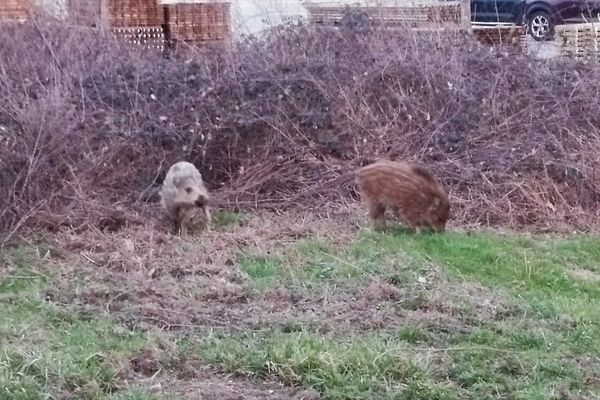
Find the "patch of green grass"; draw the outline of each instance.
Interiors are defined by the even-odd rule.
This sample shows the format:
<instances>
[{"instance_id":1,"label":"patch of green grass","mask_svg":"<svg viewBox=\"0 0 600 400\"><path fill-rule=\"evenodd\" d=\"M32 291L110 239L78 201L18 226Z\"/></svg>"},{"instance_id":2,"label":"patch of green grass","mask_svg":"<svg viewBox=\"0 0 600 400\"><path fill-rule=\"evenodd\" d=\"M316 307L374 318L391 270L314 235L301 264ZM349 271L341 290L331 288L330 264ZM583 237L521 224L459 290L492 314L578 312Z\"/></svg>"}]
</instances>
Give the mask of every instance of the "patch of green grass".
<instances>
[{"instance_id":1,"label":"patch of green grass","mask_svg":"<svg viewBox=\"0 0 600 400\"><path fill-rule=\"evenodd\" d=\"M239 260L240 262L240 268L248 274L251 278L256 280L273 278L279 274L281 269L281 262L273 257L246 257Z\"/></svg>"},{"instance_id":2,"label":"patch of green grass","mask_svg":"<svg viewBox=\"0 0 600 400\"><path fill-rule=\"evenodd\" d=\"M505 289L512 296L530 305L531 311L546 318L554 318L563 313L588 320L600 320L600 307L595 306L600 298L600 285L596 282L578 278L568 274L568 266L573 264L585 266L590 269L600 264L600 254L594 241L587 238L565 239L549 237L527 237L516 235L503 235L487 233L469 234L450 232L443 234L368 231L347 248L335 248L325 243L305 240L276 256L246 255L242 263L242 269L255 270L260 267L267 271L270 283L281 283L299 286L316 286L333 282L339 285L360 286L372 276L385 277L411 285L420 274L424 265L431 263L438 266L456 280L474 280L492 288ZM254 277L264 280L264 276Z\"/></svg>"},{"instance_id":3,"label":"patch of green grass","mask_svg":"<svg viewBox=\"0 0 600 400\"><path fill-rule=\"evenodd\" d=\"M439 265L455 276L467 280L476 280L489 287L509 289L513 295L528 301L535 300L545 302L547 309L567 313L572 316L589 320L600 321L600 307L591 306L600 304L600 287L597 283L575 278L567 274L566 266L573 261L573 247L585 250L577 254L579 263L590 265L600 265L600 253L593 248L593 241L584 240L575 245L568 240L547 237L528 238L515 235L501 235L488 233L470 234L448 232L444 234L426 234L414 235L410 234L390 235L373 232L364 236L354 245L359 248L375 248L384 253L390 254L401 249L416 258ZM561 252L566 248L566 253Z\"/></svg>"},{"instance_id":4,"label":"patch of green grass","mask_svg":"<svg viewBox=\"0 0 600 400\"><path fill-rule=\"evenodd\" d=\"M127 330L106 319L79 318L77 314L66 312L44 300L44 292L52 279L36 271L25 255L17 251L9 255L13 271L0 282L0 383L0 399L24 399L62 398L64 394L77 392L77 399L137 398L133 391L129 397L128 390L121 390L118 374L121 368L127 367L127 360L132 353L146 346L155 346L154 339L145 334Z\"/></svg>"},{"instance_id":5,"label":"patch of green grass","mask_svg":"<svg viewBox=\"0 0 600 400\"><path fill-rule=\"evenodd\" d=\"M260 254L241 254L238 258L239 266L255 280L260 288L271 287L276 284L282 284L288 286L301 287L309 291L313 289L318 290L323 284L334 283L339 286L350 287L355 287L368 281L374 276L387 276L400 282L412 282L422 268L422 264L410 259L405 253L395 254L390 254L370 246L352 246L348 248L337 248L326 242L322 242L310 239L303 239L281 253L268 255Z\"/></svg>"},{"instance_id":6,"label":"patch of green grass","mask_svg":"<svg viewBox=\"0 0 600 400\"><path fill-rule=\"evenodd\" d=\"M503 305L495 320L477 321L477 304L452 304L451 310L464 318L476 319L469 325L475 330L469 334L449 332L440 336L411 325L386 330L388 338L377 334L351 338L319 339L305 332L297 339L298 330L265 337L220 339L201 349L202 358L237 372L275 376L281 379L319 388L333 399L363 395L384 398L436 398L439 389L444 396L479 399L515 398L514 399L555 399L559 390L589 398L594 390L600 391L600 384L587 388L580 383L596 380L598 376L576 364L578 357L598 358L600 351L600 284L569 273L569 268L583 268L596 273L600 264L600 250L596 238L510 235L487 233L469 234L450 232L441 235L428 233L414 234L401 230L384 232L369 230L362 233L355 242L344 248L335 248L329 244L306 240L261 262L266 263L270 282L315 287L326 284L345 289L365 287L374 275L397 286L409 289L397 305L408 312L417 311L429 304L428 293L417 288L419 279L426 274L428 265L433 265L450 280L444 284L460 287L465 282L477 282L503 298ZM379 347L384 341L390 349L402 342L407 354L415 354L409 349L425 345L429 341L436 346L441 346L452 361L446 372L452 383L466 390L452 389L431 369L421 366L420 375L412 379L388 376L379 366L353 374L346 369L340 374L340 365L368 365L368 361L353 357L359 343L370 346L359 350L368 359L370 352L386 351Z\"/></svg>"},{"instance_id":7,"label":"patch of green grass","mask_svg":"<svg viewBox=\"0 0 600 400\"><path fill-rule=\"evenodd\" d=\"M48 277L41 273L35 268L29 264L29 260L35 256L33 248L11 248L0 253L0 264L4 270L5 275L0 275L0 295L12 293L17 293L37 287L41 287L48 283Z\"/></svg>"},{"instance_id":8,"label":"patch of green grass","mask_svg":"<svg viewBox=\"0 0 600 400\"><path fill-rule=\"evenodd\" d=\"M457 393L446 385L434 383L428 373L426 365L410 351L410 347L398 335L394 336L374 334L354 337L329 337L306 331L287 333L278 331L259 334L245 334L237 336L210 337L199 340L192 348L204 363L219 365L237 373L259 377L277 378L285 382L310 386L321 391L327 399L348 399L367 398L390 399L447 399L458 398Z\"/></svg>"},{"instance_id":9,"label":"patch of green grass","mask_svg":"<svg viewBox=\"0 0 600 400\"><path fill-rule=\"evenodd\" d=\"M246 220L245 216L241 213L239 213L228 211L222 210L212 215L212 220L215 227L220 228L224 228L238 225L242 225Z\"/></svg>"},{"instance_id":10,"label":"patch of green grass","mask_svg":"<svg viewBox=\"0 0 600 400\"><path fill-rule=\"evenodd\" d=\"M533 399L552 398L551 394L559 387L567 388L575 392L582 391L589 393L583 385L587 372L580 369L559 349L554 349L554 344L551 340L526 332L508 332L501 334L483 330L464 337L457 346L460 350L451 352L453 362L449 372L450 377L459 385L463 387L477 399L493 399L502 398Z\"/></svg>"},{"instance_id":11,"label":"patch of green grass","mask_svg":"<svg viewBox=\"0 0 600 400\"><path fill-rule=\"evenodd\" d=\"M421 343L426 341L428 337L428 333L424 330L419 327L413 326L407 326L400 329L398 333L398 337L402 340L411 343L416 344Z\"/></svg>"},{"instance_id":12,"label":"patch of green grass","mask_svg":"<svg viewBox=\"0 0 600 400\"><path fill-rule=\"evenodd\" d=\"M533 330L508 326L494 330L483 328L469 334L453 336L445 347L437 349L422 344L428 334L415 327L404 327L388 333L368 332L349 336L325 335L304 330L295 332L275 331L227 336L213 336L200 339L181 348L188 355L193 353L205 363L218 366L233 372L258 378L278 379L285 382L317 388L328 399L376 398L381 399L486 399L512 398L526 400L551 399L559 389L582 395L587 400L599 387L587 386L583 383L595 378L594 372L578 367L568 353L568 345L561 336L541 329ZM439 365L438 359L442 354L447 361L445 366Z\"/></svg>"},{"instance_id":13,"label":"patch of green grass","mask_svg":"<svg viewBox=\"0 0 600 400\"><path fill-rule=\"evenodd\" d=\"M304 240L299 242L285 254L270 255L242 254L238 256L237 260L240 267L245 272L253 279L258 290L268 289L280 284L308 287L327 281L334 271L329 247L325 244L309 240Z\"/></svg>"},{"instance_id":14,"label":"patch of green grass","mask_svg":"<svg viewBox=\"0 0 600 400\"><path fill-rule=\"evenodd\" d=\"M260 291L262 291L272 287L277 283L282 272L282 265L278 258L274 257L254 256L242 256L238 258L238 265L254 282L256 288Z\"/></svg>"},{"instance_id":15,"label":"patch of green grass","mask_svg":"<svg viewBox=\"0 0 600 400\"><path fill-rule=\"evenodd\" d=\"M576 236L571 236L564 239L555 241L553 248L554 257L556 262L565 264L569 264L577 267L600 273L600 263L597 262L600 260L600 246L598 246L599 237L591 237L580 235Z\"/></svg>"}]
</instances>

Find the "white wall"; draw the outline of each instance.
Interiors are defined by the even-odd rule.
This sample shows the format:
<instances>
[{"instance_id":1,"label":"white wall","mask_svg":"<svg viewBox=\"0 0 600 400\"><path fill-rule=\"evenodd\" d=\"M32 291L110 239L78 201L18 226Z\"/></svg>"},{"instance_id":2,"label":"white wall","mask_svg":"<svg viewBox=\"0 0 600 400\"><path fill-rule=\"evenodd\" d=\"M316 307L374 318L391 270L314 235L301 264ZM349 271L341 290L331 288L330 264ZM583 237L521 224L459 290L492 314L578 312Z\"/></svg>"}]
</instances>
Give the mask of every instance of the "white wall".
<instances>
[{"instance_id":1,"label":"white wall","mask_svg":"<svg viewBox=\"0 0 600 400\"><path fill-rule=\"evenodd\" d=\"M43 6L47 10L51 12L57 16L64 15L66 8L66 0L34 0L35 4Z\"/></svg>"},{"instance_id":2,"label":"white wall","mask_svg":"<svg viewBox=\"0 0 600 400\"><path fill-rule=\"evenodd\" d=\"M306 8L301 4L301 0L233 0L231 5L232 9L232 22L234 31L238 34L243 33L257 33L269 26L277 25L283 22L284 19L297 17L301 16L306 18L307 14Z\"/></svg>"},{"instance_id":3,"label":"white wall","mask_svg":"<svg viewBox=\"0 0 600 400\"><path fill-rule=\"evenodd\" d=\"M302 5L303 0L230 0L231 6L231 10L232 30L235 35L246 34L256 34L271 25L275 25L280 24L285 18L292 18L300 16L307 17L307 10ZM185 3L193 3L208 2L211 0L159 0L162 4Z\"/></svg>"}]
</instances>

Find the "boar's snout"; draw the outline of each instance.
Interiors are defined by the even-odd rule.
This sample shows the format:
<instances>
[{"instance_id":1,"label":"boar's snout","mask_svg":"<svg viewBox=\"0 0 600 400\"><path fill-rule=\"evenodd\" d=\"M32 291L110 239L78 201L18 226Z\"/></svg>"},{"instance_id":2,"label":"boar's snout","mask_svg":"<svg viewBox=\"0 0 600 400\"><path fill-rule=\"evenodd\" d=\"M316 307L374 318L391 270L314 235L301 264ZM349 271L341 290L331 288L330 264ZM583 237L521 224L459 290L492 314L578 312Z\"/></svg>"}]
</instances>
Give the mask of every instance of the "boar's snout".
<instances>
[{"instance_id":1,"label":"boar's snout","mask_svg":"<svg viewBox=\"0 0 600 400\"><path fill-rule=\"evenodd\" d=\"M196 207L203 207L205 205L206 201L206 199L202 196L201 196L197 198L194 204L195 204Z\"/></svg>"}]
</instances>

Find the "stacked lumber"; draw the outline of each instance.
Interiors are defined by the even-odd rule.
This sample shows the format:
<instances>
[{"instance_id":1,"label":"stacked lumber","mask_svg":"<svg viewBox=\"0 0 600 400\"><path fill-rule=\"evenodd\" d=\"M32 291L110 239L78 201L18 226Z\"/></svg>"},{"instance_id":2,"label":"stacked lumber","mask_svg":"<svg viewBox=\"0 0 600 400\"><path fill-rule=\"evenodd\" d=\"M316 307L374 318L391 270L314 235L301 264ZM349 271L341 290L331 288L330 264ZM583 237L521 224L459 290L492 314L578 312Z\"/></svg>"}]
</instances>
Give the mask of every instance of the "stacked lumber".
<instances>
[{"instance_id":1,"label":"stacked lumber","mask_svg":"<svg viewBox=\"0 0 600 400\"><path fill-rule=\"evenodd\" d=\"M459 24L461 20L461 4L447 4L449 5L426 6L425 8L427 11L427 22L447 22L457 24Z\"/></svg>"},{"instance_id":2,"label":"stacked lumber","mask_svg":"<svg viewBox=\"0 0 600 400\"><path fill-rule=\"evenodd\" d=\"M189 42L214 42L227 40L230 36L231 29L230 10L230 3L179 3L173 4L165 5L165 22L169 40Z\"/></svg>"},{"instance_id":3,"label":"stacked lumber","mask_svg":"<svg viewBox=\"0 0 600 400\"><path fill-rule=\"evenodd\" d=\"M141 46L146 49L164 49L166 42L176 41L195 42L219 42L229 38L231 26L230 17L230 3L188 3L160 4L159 0L67 0L69 12L77 23L97 27L101 24L110 29L113 34L128 44L132 45Z\"/></svg>"},{"instance_id":4,"label":"stacked lumber","mask_svg":"<svg viewBox=\"0 0 600 400\"><path fill-rule=\"evenodd\" d=\"M159 26L157 27L132 27L112 28L111 32L125 43L132 46L140 47L145 50L150 50L163 51L165 48L165 37L163 28Z\"/></svg>"},{"instance_id":5,"label":"stacked lumber","mask_svg":"<svg viewBox=\"0 0 600 400\"><path fill-rule=\"evenodd\" d=\"M108 0L106 5L107 11L108 25L115 27L141 27L160 26L163 22L163 11L162 6L158 4L158 0Z\"/></svg>"},{"instance_id":6,"label":"stacked lumber","mask_svg":"<svg viewBox=\"0 0 600 400\"><path fill-rule=\"evenodd\" d=\"M581 24L576 24L559 26L555 27L557 36L562 38L561 52L563 56L600 60L600 39L600 23L583 23Z\"/></svg>"},{"instance_id":7,"label":"stacked lumber","mask_svg":"<svg viewBox=\"0 0 600 400\"><path fill-rule=\"evenodd\" d=\"M462 29L463 19L461 1L457 0L450 0L442 4L438 2L434 3L428 0L413 1L406 5L390 7L377 7L363 6L356 8L360 13L366 15L375 25L385 28L407 28L413 31L425 34L438 32L446 36L455 34ZM490 45L505 44L511 45L522 49L526 49L526 33L523 27L512 25L471 25L473 33L478 40ZM316 3L306 3L309 14L309 22L319 24L339 25L349 9L347 5ZM471 18L467 15L467 21Z\"/></svg>"},{"instance_id":8,"label":"stacked lumber","mask_svg":"<svg viewBox=\"0 0 600 400\"><path fill-rule=\"evenodd\" d=\"M461 20L461 5L459 1L448 1L443 4L426 1L428 2L417 2L411 5L404 6L384 7L359 7L360 12L366 14L370 20L382 27L436 28L455 28L459 27ZM307 3L307 7L309 15L309 22L319 24L339 25L348 8L344 5L323 5L323 3Z\"/></svg>"},{"instance_id":9,"label":"stacked lumber","mask_svg":"<svg viewBox=\"0 0 600 400\"><path fill-rule=\"evenodd\" d=\"M488 44L493 46L501 44L513 46L522 50L526 50L527 43L526 36L526 28L521 26L511 25L473 25L472 30L477 40L483 43Z\"/></svg>"},{"instance_id":10,"label":"stacked lumber","mask_svg":"<svg viewBox=\"0 0 600 400\"><path fill-rule=\"evenodd\" d=\"M25 0L0 0L0 20L24 20L28 17L30 6L29 1Z\"/></svg>"}]
</instances>

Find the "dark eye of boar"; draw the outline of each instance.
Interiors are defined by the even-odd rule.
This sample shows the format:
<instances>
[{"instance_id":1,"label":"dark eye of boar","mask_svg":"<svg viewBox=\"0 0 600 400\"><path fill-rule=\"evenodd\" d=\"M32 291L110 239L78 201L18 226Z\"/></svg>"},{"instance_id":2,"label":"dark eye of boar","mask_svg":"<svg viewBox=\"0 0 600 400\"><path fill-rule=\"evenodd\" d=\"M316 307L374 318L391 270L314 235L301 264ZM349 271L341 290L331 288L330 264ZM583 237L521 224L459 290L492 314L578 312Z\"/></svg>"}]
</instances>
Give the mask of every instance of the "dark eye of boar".
<instances>
[{"instance_id":1,"label":"dark eye of boar","mask_svg":"<svg viewBox=\"0 0 600 400\"><path fill-rule=\"evenodd\" d=\"M188 187L185 189L188 194L192 193L192 188L190 187Z\"/></svg>"}]
</instances>

